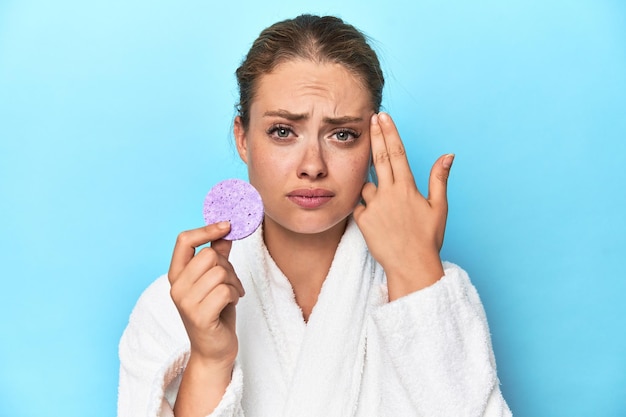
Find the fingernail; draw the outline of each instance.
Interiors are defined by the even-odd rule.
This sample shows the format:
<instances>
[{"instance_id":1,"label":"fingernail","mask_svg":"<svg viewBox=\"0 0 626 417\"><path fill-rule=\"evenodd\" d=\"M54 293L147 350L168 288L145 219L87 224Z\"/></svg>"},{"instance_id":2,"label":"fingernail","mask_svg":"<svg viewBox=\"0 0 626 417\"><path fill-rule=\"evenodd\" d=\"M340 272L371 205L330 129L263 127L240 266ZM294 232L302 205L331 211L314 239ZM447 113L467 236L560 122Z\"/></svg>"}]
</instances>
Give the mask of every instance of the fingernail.
<instances>
[{"instance_id":1,"label":"fingernail","mask_svg":"<svg viewBox=\"0 0 626 417\"><path fill-rule=\"evenodd\" d=\"M384 122L388 121L390 117L387 113L383 112L380 112L378 115L379 118Z\"/></svg>"},{"instance_id":2,"label":"fingernail","mask_svg":"<svg viewBox=\"0 0 626 417\"><path fill-rule=\"evenodd\" d=\"M372 124L377 125L378 125L379 121L378 120L378 116L377 114L373 114L371 120Z\"/></svg>"},{"instance_id":3,"label":"fingernail","mask_svg":"<svg viewBox=\"0 0 626 417\"><path fill-rule=\"evenodd\" d=\"M224 230L228 229L230 225L229 221L222 221L216 224L216 225L219 230Z\"/></svg>"},{"instance_id":4,"label":"fingernail","mask_svg":"<svg viewBox=\"0 0 626 417\"><path fill-rule=\"evenodd\" d=\"M445 169L449 169L451 167L454 160L455 155L453 154L447 154L444 158L442 162L442 164Z\"/></svg>"}]
</instances>

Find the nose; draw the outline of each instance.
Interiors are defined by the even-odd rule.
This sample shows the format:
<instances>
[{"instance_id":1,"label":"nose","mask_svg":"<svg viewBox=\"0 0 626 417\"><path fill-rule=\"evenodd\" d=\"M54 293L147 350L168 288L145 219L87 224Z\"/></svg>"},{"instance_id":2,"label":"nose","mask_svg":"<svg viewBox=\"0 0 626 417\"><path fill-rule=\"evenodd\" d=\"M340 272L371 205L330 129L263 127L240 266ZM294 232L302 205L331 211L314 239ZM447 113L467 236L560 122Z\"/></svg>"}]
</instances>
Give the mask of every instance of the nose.
<instances>
[{"instance_id":1,"label":"nose","mask_svg":"<svg viewBox=\"0 0 626 417\"><path fill-rule=\"evenodd\" d=\"M317 179L325 177L328 173L325 159L322 147L318 140L311 140L310 143L306 143L301 160L298 166L298 177L302 179Z\"/></svg>"}]
</instances>

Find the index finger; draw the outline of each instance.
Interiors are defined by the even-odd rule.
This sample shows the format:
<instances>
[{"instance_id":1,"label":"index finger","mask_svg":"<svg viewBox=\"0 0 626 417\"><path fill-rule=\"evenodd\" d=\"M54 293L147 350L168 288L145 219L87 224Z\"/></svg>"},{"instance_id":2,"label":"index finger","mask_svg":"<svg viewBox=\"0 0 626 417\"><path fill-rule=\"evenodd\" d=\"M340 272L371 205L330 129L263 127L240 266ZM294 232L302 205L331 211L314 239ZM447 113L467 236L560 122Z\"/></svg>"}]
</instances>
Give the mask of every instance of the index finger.
<instances>
[{"instance_id":1,"label":"index finger","mask_svg":"<svg viewBox=\"0 0 626 417\"><path fill-rule=\"evenodd\" d=\"M378 114L374 114L371 119L370 126L370 141L371 145L372 159L379 185L389 184L393 183L393 174L389 158L387 147L380 123L380 119Z\"/></svg>"},{"instance_id":2,"label":"index finger","mask_svg":"<svg viewBox=\"0 0 626 417\"><path fill-rule=\"evenodd\" d=\"M178 235L169 269L168 276L170 283L174 283L180 274L195 254L196 248L200 246L218 239L226 235L230 229L230 223L225 221L203 227L182 232Z\"/></svg>"},{"instance_id":3,"label":"index finger","mask_svg":"<svg viewBox=\"0 0 626 417\"><path fill-rule=\"evenodd\" d=\"M405 149L396 126L392 119L387 113L381 112L379 115L379 124L384 137L387 150L389 157L389 161L393 175L394 182L403 182L414 183L414 178L409 165Z\"/></svg>"}]
</instances>

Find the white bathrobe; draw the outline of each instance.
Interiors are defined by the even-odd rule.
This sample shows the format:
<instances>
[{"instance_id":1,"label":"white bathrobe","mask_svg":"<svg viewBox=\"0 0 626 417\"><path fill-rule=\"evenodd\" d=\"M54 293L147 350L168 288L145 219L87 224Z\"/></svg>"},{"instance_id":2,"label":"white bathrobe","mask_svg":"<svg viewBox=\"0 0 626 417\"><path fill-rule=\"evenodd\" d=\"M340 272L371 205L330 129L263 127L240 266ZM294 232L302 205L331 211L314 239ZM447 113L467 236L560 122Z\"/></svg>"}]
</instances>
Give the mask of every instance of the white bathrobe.
<instances>
[{"instance_id":1,"label":"white bathrobe","mask_svg":"<svg viewBox=\"0 0 626 417\"><path fill-rule=\"evenodd\" d=\"M356 224L352 220L348 225L309 321L305 323L289 282L272 260L263 242L261 229L248 238L234 243L229 258L246 290L237 307L238 356L230 385L211 417L349 417L382 416L461 417L498 417L512 415L500 392L487 322L481 302L466 273L453 264L444 263L445 276L434 285L389 303L384 272L371 256ZM139 299L120 342L120 374L118 417L171 416L182 373L189 358L189 341L179 315L170 297L168 278L163 276L153 283Z\"/></svg>"}]
</instances>

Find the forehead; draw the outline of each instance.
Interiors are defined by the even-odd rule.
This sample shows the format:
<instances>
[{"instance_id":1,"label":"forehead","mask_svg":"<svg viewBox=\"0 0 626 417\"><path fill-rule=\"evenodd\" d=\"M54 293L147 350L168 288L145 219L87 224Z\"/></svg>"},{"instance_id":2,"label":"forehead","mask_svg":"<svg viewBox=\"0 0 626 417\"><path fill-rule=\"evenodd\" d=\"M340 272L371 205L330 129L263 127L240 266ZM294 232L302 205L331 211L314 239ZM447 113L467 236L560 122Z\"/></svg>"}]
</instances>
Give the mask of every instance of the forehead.
<instances>
[{"instance_id":1,"label":"forehead","mask_svg":"<svg viewBox=\"0 0 626 417\"><path fill-rule=\"evenodd\" d=\"M289 106L289 110L307 112L314 105L330 106L333 113L358 113L372 111L372 98L361 79L340 64L334 63L319 63L308 60L291 60L278 65L270 72L263 75L259 78L251 108L252 112Z\"/></svg>"}]
</instances>

